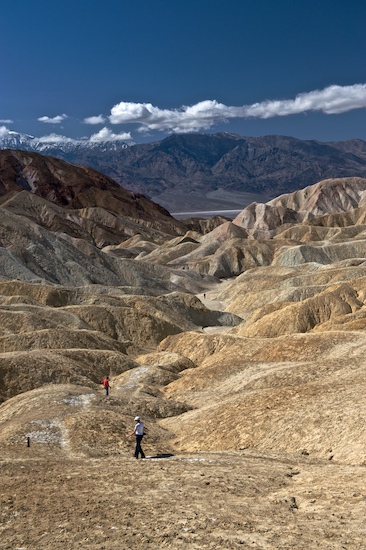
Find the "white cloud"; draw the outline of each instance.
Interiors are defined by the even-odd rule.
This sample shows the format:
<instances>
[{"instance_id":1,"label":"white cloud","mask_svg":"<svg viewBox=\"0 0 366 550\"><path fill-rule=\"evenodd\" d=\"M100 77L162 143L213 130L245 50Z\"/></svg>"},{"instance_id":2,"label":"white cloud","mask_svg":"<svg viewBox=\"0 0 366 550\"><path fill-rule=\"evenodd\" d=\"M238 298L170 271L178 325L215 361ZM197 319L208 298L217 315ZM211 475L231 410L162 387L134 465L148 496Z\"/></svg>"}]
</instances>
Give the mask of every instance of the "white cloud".
<instances>
[{"instance_id":1,"label":"white cloud","mask_svg":"<svg viewBox=\"0 0 366 550\"><path fill-rule=\"evenodd\" d=\"M162 109L149 103L120 102L112 108L109 119L112 124L128 124L132 123L139 124L138 131L145 131L156 130L183 133L208 129L217 123L236 118L256 118L265 119L277 116L285 116L313 111L318 111L328 114L339 114L355 109L366 107L366 84L357 84L349 86L332 85L324 89L298 94L295 99L277 100L269 100L250 105L236 106L227 106L214 100L205 100L191 106L184 106L179 109Z\"/></svg>"},{"instance_id":2,"label":"white cloud","mask_svg":"<svg viewBox=\"0 0 366 550\"><path fill-rule=\"evenodd\" d=\"M8 137L10 132L9 129L5 126L0 126L0 138L4 138Z\"/></svg>"},{"instance_id":3,"label":"white cloud","mask_svg":"<svg viewBox=\"0 0 366 550\"><path fill-rule=\"evenodd\" d=\"M51 143L55 144L60 143L66 143L64 142L71 143L75 143L79 140L75 140L71 138L53 133L50 134L36 139L40 142L43 143Z\"/></svg>"},{"instance_id":4,"label":"white cloud","mask_svg":"<svg viewBox=\"0 0 366 550\"><path fill-rule=\"evenodd\" d=\"M114 133L109 129L105 127L102 129L97 133L92 135L89 139L89 141L93 142L112 141L125 141L130 140L132 139L131 134L126 132L117 134Z\"/></svg>"},{"instance_id":5,"label":"white cloud","mask_svg":"<svg viewBox=\"0 0 366 550\"><path fill-rule=\"evenodd\" d=\"M59 124L64 120L67 118L68 118L66 114L61 114L63 115L58 115L54 117L43 116L37 119L39 121L45 123L55 124Z\"/></svg>"},{"instance_id":6,"label":"white cloud","mask_svg":"<svg viewBox=\"0 0 366 550\"><path fill-rule=\"evenodd\" d=\"M112 108L109 119L112 124L140 123L140 130L165 130L177 132L185 132L196 131L202 129L208 129L216 122L226 118L225 112L228 108L214 100L206 100L189 107L183 107L179 110L177 109L171 110L158 108L149 103L140 103L122 102Z\"/></svg>"},{"instance_id":7,"label":"white cloud","mask_svg":"<svg viewBox=\"0 0 366 550\"><path fill-rule=\"evenodd\" d=\"M320 111L326 114L340 114L352 110L366 107L366 84L357 84L350 86L343 86L333 85L321 90L317 90L307 93L298 94L294 100L288 100L268 101L254 104L245 108L246 116L258 118L270 118L276 116L284 116L312 111Z\"/></svg>"},{"instance_id":8,"label":"white cloud","mask_svg":"<svg viewBox=\"0 0 366 550\"><path fill-rule=\"evenodd\" d=\"M106 122L106 120L104 116L103 115L99 115L97 116L93 116L85 118L84 118L83 122L86 124L90 124L93 125L98 124L102 124Z\"/></svg>"},{"instance_id":9,"label":"white cloud","mask_svg":"<svg viewBox=\"0 0 366 550\"><path fill-rule=\"evenodd\" d=\"M14 123L14 121L10 119L0 119L0 123L6 124L10 124Z\"/></svg>"}]
</instances>

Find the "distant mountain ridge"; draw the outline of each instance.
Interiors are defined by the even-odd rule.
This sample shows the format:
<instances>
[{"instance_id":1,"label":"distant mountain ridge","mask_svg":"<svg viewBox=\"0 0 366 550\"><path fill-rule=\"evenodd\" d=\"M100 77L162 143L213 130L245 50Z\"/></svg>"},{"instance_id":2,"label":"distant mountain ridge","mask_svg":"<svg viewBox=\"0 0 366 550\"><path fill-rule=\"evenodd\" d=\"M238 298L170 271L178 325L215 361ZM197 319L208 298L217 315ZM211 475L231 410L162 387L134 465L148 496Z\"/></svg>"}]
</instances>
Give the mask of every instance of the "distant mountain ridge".
<instances>
[{"instance_id":1,"label":"distant mountain ridge","mask_svg":"<svg viewBox=\"0 0 366 550\"><path fill-rule=\"evenodd\" d=\"M281 194L296 191L324 179L344 177L366 177L366 142L358 139L340 142L322 142L275 135L259 137L244 137L230 133L173 135L159 142L129 145L125 142L92 142L85 140L48 141L12 133L0 141L0 148L13 148L39 152L62 159L75 164L89 166L112 178L126 189L143 194L162 205L171 212L183 210L239 209L254 201L265 202Z\"/></svg>"}]
</instances>

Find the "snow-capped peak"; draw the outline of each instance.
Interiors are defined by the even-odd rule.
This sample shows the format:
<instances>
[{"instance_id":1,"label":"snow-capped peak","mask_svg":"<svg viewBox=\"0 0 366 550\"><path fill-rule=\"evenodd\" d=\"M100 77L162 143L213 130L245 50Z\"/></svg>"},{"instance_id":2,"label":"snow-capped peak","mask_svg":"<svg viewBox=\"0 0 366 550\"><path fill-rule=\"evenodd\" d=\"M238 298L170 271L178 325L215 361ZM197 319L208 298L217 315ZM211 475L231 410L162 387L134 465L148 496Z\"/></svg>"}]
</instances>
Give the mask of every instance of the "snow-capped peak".
<instances>
[{"instance_id":1,"label":"snow-capped peak","mask_svg":"<svg viewBox=\"0 0 366 550\"><path fill-rule=\"evenodd\" d=\"M89 139L75 139L53 134L39 138L31 135L18 133L7 129L3 127L0 132L0 149L18 149L51 154L55 151L69 153L75 151L92 149L93 150L97 149L101 151L117 151L128 147L132 144L126 141L116 140L117 141L105 140L107 141L99 140L93 141Z\"/></svg>"}]
</instances>

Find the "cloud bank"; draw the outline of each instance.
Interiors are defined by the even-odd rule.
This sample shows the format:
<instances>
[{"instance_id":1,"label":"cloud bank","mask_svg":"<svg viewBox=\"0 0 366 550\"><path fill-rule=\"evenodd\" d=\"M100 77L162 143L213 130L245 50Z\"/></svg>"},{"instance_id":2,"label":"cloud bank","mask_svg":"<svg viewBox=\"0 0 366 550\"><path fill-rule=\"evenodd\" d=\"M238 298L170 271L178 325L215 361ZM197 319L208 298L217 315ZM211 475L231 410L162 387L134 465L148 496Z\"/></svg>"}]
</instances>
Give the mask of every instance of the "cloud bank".
<instances>
[{"instance_id":1,"label":"cloud bank","mask_svg":"<svg viewBox=\"0 0 366 550\"><path fill-rule=\"evenodd\" d=\"M39 121L45 123L55 124L59 124L64 120L67 118L68 118L66 114L61 114L63 115L58 115L54 117L43 116L37 119Z\"/></svg>"},{"instance_id":2,"label":"cloud bank","mask_svg":"<svg viewBox=\"0 0 366 550\"><path fill-rule=\"evenodd\" d=\"M166 109L155 106L150 103L139 103L123 101L113 106L108 117L102 114L85 118L78 122L93 125L109 123L115 125L136 124L138 132L147 133L157 131L169 133L186 133L209 130L217 124L227 122L231 119L265 119L316 112L320 112L329 115L335 115L366 107L366 84L355 84L347 86L332 85L323 89L299 94L293 99L269 100L241 106L229 106L214 100L204 100L193 105L172 109ZM88 141L94 143L132 140L131 132L122 131L117 134L105 126L98 132L93 134L88 138L74 139L56 134L50 134L37 139L42 142L47 143ZM59 124L69 117L65 113L54 117L42 116L36 120L48 124ZM3 139L13 134L5 125L0 125L0 138ZM0 124L10 124L14 122L9 119L0 119Z\"/></svg>"},{"instance_id":3,"label":"cloud bank","mask_svg":"<svg viewBox=\"0 0 366 550\"><path fill-rule=\"evenodd\" d=\"M68 138L68 137L53 133L50 134L39 138L34 138L38 141L42 143L53 143L51 144L63 143L67 142L68 143L76 143L79 141L72 138Z\"/></svg>"},{"instance_id":4,"label":"cloud bank","mask_svg":"<svg viewBox=\"0 0 366 550\"><path fill-rule=\"evenodd\" d=\"M130 133L125 132L117 134L114 133L109 129L105 127L102 129L97 133L92 135L89 139L90 142L95 142L116 141L127 141L132 139L132 137Z\"/></svg>"},{"instance_id":5,"label":"cloud bank","mask_svg":"<svg viewBox=\"0 0 366 550\"><path fill-rule=\"evenodd\" d=\"M95 143L101 142L126 141L131 140L132 138L130 133L123 133L115 134L109 128L104 128L99 132L89 137L91 138L75 139L71 138L61 135L53 133L39 138L36 138L38 142L55 144L62 143L71 143L76 144L82 141L86 143L88 142ZM0 128L0 138L1 136L1 126Z\"/></svg>"},{"instance_id":6,"label":"cloud bank","mask_svg":"<svg viewBox=\"0 0 366 550\"><path fill-rule=\"evenodd\" d=\"M181 133L185 133L209 129L217 123L236 118L253 118L266 119L278 116L286 116L314 111L322 112L326 114L339 114L352 110L366 107L366 84L357 84L349 86L332 85L324 89L298 94L295 99L277 100L269 100L250 105L236 106L227 106L214 100L205 100L191 106L184 106L179 109L162 109L149 103L120 102L111 109L109 120L111 124L139 124L138 131L145 132L157 130Z\"/></svg>"}]
</instances>

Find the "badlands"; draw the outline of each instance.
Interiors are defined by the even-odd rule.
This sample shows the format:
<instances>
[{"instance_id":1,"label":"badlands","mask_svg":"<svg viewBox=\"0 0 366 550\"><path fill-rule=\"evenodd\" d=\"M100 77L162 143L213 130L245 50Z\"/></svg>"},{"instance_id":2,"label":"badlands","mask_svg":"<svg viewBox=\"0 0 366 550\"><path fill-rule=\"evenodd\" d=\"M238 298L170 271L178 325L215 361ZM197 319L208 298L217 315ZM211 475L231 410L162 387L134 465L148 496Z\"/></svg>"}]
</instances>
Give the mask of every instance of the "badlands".
<instances>
[{"instance_id":1,"label":"badlands","mask_svg":"<svg viewBox=\"0 0 366 550\"><path fill-rule=\"evenodd\" d=\"M0 547L6 549L197 549L242 548L265 549L366 549L365 429L366 317L366 178L344 178L326 180L263 204L250 204L233 220L175 220L166 211L144 197L127 192L104 175L30 152L0 151L0 394L1 504ZM148 432L142 443L148 459L133 459L134 441L124 436L132 431L136 413L142 417ZM105 396L100 382L106 374L111 378L110 396Z\"/></svg>"}]
</instances>

